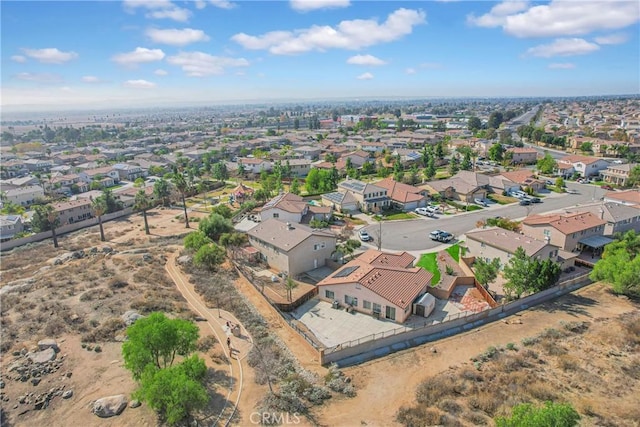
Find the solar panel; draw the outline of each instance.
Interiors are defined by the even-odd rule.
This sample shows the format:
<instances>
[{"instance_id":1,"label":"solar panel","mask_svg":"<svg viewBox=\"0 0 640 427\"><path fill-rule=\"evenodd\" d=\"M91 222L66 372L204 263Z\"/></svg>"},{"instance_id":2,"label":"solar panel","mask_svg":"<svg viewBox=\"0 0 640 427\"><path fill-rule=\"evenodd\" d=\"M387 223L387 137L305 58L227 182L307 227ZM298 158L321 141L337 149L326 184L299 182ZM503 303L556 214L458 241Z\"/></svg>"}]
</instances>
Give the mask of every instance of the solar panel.
<instances>
[{"instance_id":1,"label":"solar panel","mask_svg":"<svg viewBox=\"0 0 640 427\"><path fill-rule=\"evenodd\" d=\"M351 274L359 268L359 266L349 266L351 267L346 267L336 273L333 277L336 278L340 278L349 276Z\"/></svg>"}]
</instances>

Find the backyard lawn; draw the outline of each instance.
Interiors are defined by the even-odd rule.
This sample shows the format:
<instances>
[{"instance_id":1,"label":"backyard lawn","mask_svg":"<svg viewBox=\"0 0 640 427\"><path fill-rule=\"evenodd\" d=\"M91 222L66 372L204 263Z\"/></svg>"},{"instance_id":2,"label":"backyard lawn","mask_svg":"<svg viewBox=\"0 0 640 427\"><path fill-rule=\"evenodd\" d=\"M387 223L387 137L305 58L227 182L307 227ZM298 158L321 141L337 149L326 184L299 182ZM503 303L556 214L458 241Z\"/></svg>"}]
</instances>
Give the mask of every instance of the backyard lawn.
<instances>
[{"instance_id":1,"label":"backyard lawn","mask_svg":"<svg viewBox=\"0 0 640 427\"><path fill-rule=\"evenodd\" d=\"M436 261L437 252L429 253L422 254L417 264L416 265L433 273L433 276L431 284L434 286L438 284L440 280L441 274L438 268L437 259ZM457 263L459 260L459 253L460 251L459 244L450 245L446 250L452 257Z\"/></svg>"}]
</instances>

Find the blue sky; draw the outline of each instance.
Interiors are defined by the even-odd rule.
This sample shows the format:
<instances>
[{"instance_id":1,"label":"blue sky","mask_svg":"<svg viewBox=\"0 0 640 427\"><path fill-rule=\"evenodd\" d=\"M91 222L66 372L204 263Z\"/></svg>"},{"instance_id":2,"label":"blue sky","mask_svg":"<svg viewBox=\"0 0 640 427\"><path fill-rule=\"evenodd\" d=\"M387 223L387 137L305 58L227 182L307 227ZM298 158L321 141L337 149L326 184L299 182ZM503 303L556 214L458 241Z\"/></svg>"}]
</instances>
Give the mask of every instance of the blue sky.
<instances>
[{"instance_id":1,"label":"blue sky","mask_svg":"<svg viewBox=\"0 0 640 427\"><path fill-rule=\"evenodd\" d=\"M376 1L332 0L253 1L202 0L194 1L132 0L121 2L1 1L1 104L4 109L64 109L86 107L162 106L261 100L291 100L370 97L561 96L640 93L640 3L636 1L612 1L553 0L549 2L505 1Z\"/></svg>"}]
</instances>

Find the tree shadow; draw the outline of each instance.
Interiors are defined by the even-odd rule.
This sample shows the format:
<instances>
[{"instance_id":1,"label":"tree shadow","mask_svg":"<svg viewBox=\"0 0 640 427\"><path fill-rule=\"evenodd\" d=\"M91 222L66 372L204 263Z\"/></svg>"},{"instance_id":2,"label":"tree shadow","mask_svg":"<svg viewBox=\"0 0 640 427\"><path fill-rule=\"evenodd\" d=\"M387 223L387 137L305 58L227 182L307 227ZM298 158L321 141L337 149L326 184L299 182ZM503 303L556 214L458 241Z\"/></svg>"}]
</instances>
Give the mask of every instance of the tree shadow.
<instances>
[{"instance_id":1,"label":"tree shadow","mask_svg":"<svg viewBox=\"0 0 640 427\"><path fill-rule=\"evenodd\" d=\"M571 294L567 294L558 299L544 303L534 308L534 310L544 311L550 313L554 313L559 311L567 313L573 316L581 316L592 317L590 313L586 310L586 307L592 307L600 304L597 300L579 295Z\"/></svg>"},{"instance_id":2,"label":"tree shadow","mask_svg":"<svg viewBox=\"0 0 640 427\"><path fill-rule=\"evenodd\" d=\"M225 425L234 410L234 402L228 401L228 395L229 391L234 389L236 385L235 379L229 376L228 371L208 368L205 379L205 386L209 399L206 407L202 409L197 417L199 425ZM233 417L234 420L239 419L236 412Z\"/></svg>"}]
</instances>

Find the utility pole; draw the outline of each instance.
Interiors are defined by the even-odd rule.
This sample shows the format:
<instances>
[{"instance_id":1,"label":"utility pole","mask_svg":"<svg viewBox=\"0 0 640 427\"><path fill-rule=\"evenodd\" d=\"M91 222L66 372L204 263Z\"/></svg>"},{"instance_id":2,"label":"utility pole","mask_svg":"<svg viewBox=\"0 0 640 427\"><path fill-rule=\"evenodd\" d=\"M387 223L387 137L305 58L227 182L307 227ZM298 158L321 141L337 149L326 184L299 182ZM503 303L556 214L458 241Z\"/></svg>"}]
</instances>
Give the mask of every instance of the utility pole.
<instances>
[{"instance_id":1,"label":"utility pole","mask_svg":"<svg viewBox=\"0 0 640 427\"><path fill-rule=\"evenodd\" d=\"M378 251L381 251L382 232L382 216L380 215L378 215L379 224L379 228L378 247Z\"/></svg>"}]
</instances>

